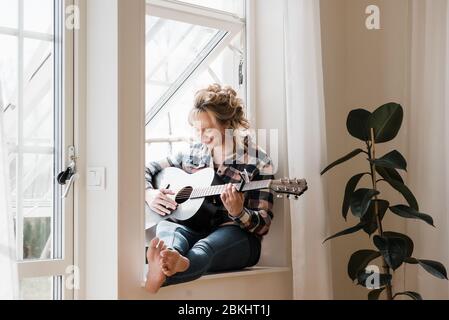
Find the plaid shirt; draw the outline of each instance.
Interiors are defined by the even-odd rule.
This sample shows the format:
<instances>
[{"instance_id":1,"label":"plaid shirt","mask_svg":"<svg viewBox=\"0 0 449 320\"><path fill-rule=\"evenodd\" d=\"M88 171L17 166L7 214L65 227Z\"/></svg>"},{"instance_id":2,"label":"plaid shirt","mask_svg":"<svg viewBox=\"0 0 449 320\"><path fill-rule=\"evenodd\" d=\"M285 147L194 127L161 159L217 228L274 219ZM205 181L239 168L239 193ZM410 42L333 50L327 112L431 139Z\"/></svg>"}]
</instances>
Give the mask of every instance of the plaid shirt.
<instances>
[{"instance_id":1,"label":"plaid shirt","mask_svg":"<svg viewBox=\"0 0 449 320\"><path fill-rule=\"evenodd\" d=\"M225 184L232 183L238 183L242 180L240 173L246 169L251 181L269 180L274 179L272 161L264 151L254 144L246 140L245 147L240 151L235 152L232 156L226 159L222 165L215 167L212 154L205 144L191 144L189 153L180 153L174 156L170 156L163 160L149 163L145 171L146 189L153 189L152 181L154 176L164 169L170 167L175 167L183 170L188 173L194 173L205 168L213 168L217 174ZM228 224L232 223L238 225L242 228L260 237L262 237L268 233L273 217L272 209L273 207L273 193L263 190L245 192L245 198L244 209L241 215L236 218L230 216L219 198L216 203L218 211L222 217L221 224Z\"/></svg>"}]
</instances>

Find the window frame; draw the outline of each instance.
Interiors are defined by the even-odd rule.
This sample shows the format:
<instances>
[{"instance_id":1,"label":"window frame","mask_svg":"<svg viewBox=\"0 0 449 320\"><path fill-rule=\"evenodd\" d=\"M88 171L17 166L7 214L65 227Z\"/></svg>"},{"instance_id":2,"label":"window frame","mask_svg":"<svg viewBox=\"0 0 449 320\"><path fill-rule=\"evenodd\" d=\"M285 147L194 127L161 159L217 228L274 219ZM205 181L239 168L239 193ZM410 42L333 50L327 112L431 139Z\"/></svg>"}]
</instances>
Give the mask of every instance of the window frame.
<instances>
[{"instance_id":1,"label":"window frame","mask_svg":"<svg viewBox=\"0 0 449 320\"><path fill-rule=\"evenodd\" d=\"M246 19L231 13L174 0L146 0L146 15L154 16L165 19L178 21L190 24L216 29L221 31L214 40L211 46L205 50L205 54L193 70L187 70L177 79L176 86L168 90L161 98L154 108L146 114L145 124L149 125L152 120L162 112L169 102L171 98L175 96L178 91L193 81L195 77L205 71L208 67L223 51L231 42L238 33L241 32L245 46L243 58L244 60L244 74L243 91L245 95L244 99L247 100L248 90L247 67L247 36ZM245 0L245 7L246 9L249 0ZM147 143L151 143L150 139Z\"/></svg>"},{"instance_id":2,"label":"window frame","mask_svg":"<svg viewBox=\"0 0 449 320\"><path fill-rule=\"evenodd\" d=\"M74 107L73 100L73 69L74 45L73 30L66 29L65 20L67 7L74 4L74 0L55 0L54 23L54 36L50 37L39 33L29 32L24 32L23 23L23 12L24 0L19 0L19 25L17 31L9 30L18 37L19 47L19 83L18 106L20 111L23 101L23 43L25 38L33 38L41 40L52 40L55 49L53 58L54 68L54 83L60 86L54 85L55 130L54 149L50 153L55 155L55 161L53 173L54 177L66 167L66 161L69 147L74 145L73 124ZM54 191L53 198L54 210L52 231L53 243L57 245L52 248L55 259L39 260L23 260L22 250L19 250L17 265L19 280L25 279L51 277L53 278L52 296L53 300L73 299L74 291L64 286L66 273L73 264L73 254L74 250L73 231L74 206L73 187L66 199L60 201L62 194L62 187L57 185L54 180ZM18 222L16 246L23 249L23 222ZM24 220L18 209L17 216L18 221ZM24 153L20 149L21 142L19 137L18 151ZM18 194L18 203L22 196Z\"/></svg>"}]
</instances>

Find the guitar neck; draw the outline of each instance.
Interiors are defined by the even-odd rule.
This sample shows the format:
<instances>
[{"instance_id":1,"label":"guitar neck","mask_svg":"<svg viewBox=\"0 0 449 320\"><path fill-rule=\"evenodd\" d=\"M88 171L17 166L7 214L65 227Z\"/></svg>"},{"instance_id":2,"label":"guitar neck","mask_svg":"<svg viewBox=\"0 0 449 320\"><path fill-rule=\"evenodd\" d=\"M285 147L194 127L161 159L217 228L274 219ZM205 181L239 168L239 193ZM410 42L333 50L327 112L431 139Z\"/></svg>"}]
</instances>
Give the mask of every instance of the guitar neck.
<instances>
[{"instance_id":1,"label":"guitar neck","mask_svg":"<svg viewBox=\"0 0 449 320\"><path fill-rule=\"evenodd\" d=\"M204 188L196 188L194 189L190 198L192 199L196 199L208 197L221 195L226 189L226 185L217 185L213 186ZM272 180L266 180L262 181L257 181L246 183L243 189L243 192L259 190L265 189L269 189L272 182ZM235 188L240 188L240 184L234 184Z\"/></svg>"}]
</instances>

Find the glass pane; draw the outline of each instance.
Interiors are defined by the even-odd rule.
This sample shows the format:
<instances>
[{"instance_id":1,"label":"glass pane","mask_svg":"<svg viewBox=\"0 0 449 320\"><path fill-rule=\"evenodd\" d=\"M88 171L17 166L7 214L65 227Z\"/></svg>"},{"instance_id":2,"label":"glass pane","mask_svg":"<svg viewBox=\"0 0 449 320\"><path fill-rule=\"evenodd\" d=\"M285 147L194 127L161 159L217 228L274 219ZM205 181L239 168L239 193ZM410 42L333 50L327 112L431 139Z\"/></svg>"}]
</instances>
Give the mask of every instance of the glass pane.
<instances>
[{"instance_id":1,"label":"glass pane","mask_svg":"<svg viewBox=\"0 0 449 320\"><path fill-rule=\"evenodd\" d=\"M205 7L219 10L224 11L235 14L241 17L244 17L245 9L245 0L180 0L180 1L201 6Z\"/></svg>"},{"instance_id":2,"label":"glass pane","mask_svg":"<svg viewBox=\"0 0 449 320\"><path fill-rule=\"evenodd\" d=\"M25 154L23 164L22 186L23 194L23 215L24 219L23 224L23 255L24 260L46 259L52 259L52 240L53 196L53 155Z\"/></svg>"},{"instance_id":3,"label":"glass pane","mask_svg":"<svg viewBox=\"0 0 449 320\"><path fill-rule=\"evenodd\" d=\"M8 156L10 172L11 198L12 211L15 217L18 257L24 260L53 259L53 226L56 211L54 207L55 200L54 191L55 146L54 139L55 135L54 68L54 47L53 34L54 0L24 0L23 13L25 30L35 32L20 39L18 34L13 36L0 33L0 112L5 109L5 123L9 148ZM7 3L17 11L17 1L0 0L0 18L4 13ZM45 33L50 36L46 39L37 33ZM24 50L19 52L19 47Z\"/></svg>"},{"instance_id":4,"label":"glass pane","mask_svg":"<svg viewBox=\"0 0 449 320\"><path fill-rule=\"evenodd\" d=\"M18 118L17 97L18 92L17 88L18 80L18 41L16 36L4 35L0 34L0 110L4 110L4 117L5 133L8 144L15 144L17 139L17 122Z\"/></svg>"},{"instance_id":5,"label":"glass pane","mask_svg":"<svg viewBox=\"0 0 449 320\"><path fill-rule=\"evenodd\" d=\"M17 28L18 26L18 1L16 0L0 0L0 27Z\"/></svg>"},{"instance_id":6,"label":"glass pane","mask_svg":"<svg viewBox=\"0 0 449 320\"><path fill-rule=\"evenodd\" d=\"M44 277L42 278L28 278L20 280L20 300L53 300L53 277Z\"/></svg>"},{"instance_id":7,"label":"glass pane","mask_svg":"<svg viewBox=\"0 0 449 320\"><path fill-rule=\"evenodd\" d=\"M53 29L53 4L54 0L24 0L24 28L26 31L30 31L51 34Z\"/></svg>"},{"instance_id":8,"label":"glass pane","mask_svg":"<svg viewBox=\"0 0 449 320\"><path fill-rule=\"evenodd\" d=\"M190 79L176 94L169 102L160 114L147 126L146 133L148 139L154 138L158 138L171 135L178 137L192 137L192 130L187 120L189 112L193 106L194 96L197 91L213 83L219 83L223 85L230 85L235 89L240 97L246 99L245 85L240 85L239 72L239 65L243 58L244 48L242 34L238 34L232 42L230 46L226 47L214 61L209 65L207 69L198 76ZM176 152L186 147L186 143L167 144L152 144L147 147L147 161L160 159L172 152Z\"/></svg>"},{"instance_id":9,"label":"glass pane","mask_svg":"<svg viewBox=\"0 0 449 320\"><path fill-rule=\"evenodd\" d=\"M53 46L52 42L30 39L25 39L24 44L24 81L24 130L23 135L24 143L28 146L37 146L52 147L54 134L53 125L54 116L53 99Z\"/></svg>"},{"instance_id":10,"label":"glass pane","mask_svg":"<svg viewBox=\"0 0 449 320\"><path fill-rule=\"evenodd\" d=\"M151 16L147 16L146 72L147 82L147 113L151 110L159 100L175 83L186 71L200 63L202 54L206 48L219 33L219 30L204 27Z\"/></svg>"}]
</instances>

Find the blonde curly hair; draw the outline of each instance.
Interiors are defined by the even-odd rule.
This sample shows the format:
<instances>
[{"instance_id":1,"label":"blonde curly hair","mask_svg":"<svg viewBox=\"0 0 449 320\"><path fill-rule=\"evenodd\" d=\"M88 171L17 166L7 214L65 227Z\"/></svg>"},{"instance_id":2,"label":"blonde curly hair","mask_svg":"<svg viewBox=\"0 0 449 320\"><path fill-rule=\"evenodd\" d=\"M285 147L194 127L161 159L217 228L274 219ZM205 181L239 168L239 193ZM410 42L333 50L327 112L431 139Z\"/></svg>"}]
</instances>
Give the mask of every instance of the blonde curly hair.
<instances>
[{"instance_id":1,"label":"blonde curly hair","mask_svg":"<svg viewBox=\"0 0 449 320\"><path fill-rule=\"evenodd\" d=\"M230 129L237 130L247 130L251 127L244 113L244 104L243 100L237 97L237 93L232 87L228 86L223 87L219 84L212 84L206 88L198 91L195 96L194 103L194 107L191 111L189 117L189 122L192 124L199 113L207 112L214 116L218 123Z\"/></svg>"}]
</instances>

